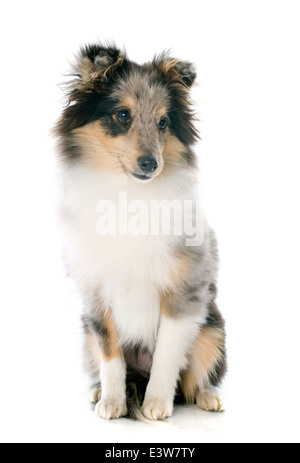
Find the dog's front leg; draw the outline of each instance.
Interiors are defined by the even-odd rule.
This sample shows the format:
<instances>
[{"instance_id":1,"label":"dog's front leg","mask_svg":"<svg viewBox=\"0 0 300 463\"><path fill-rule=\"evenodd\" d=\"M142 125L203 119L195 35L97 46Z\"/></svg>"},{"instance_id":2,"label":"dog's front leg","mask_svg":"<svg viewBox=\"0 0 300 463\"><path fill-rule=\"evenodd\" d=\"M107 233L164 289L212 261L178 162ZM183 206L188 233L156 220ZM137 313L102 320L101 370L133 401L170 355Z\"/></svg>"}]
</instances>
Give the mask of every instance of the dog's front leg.
<instances>
[{"instance_id":1,"label":"dog's front leg","mask_svg":"<svg viewBox=\"0 0 300 463\"><path fill-rule=\"evenodd\" d=\"M126 396L126 388L125 384L126 376L126 365L122 355L111 359L101 359L100 371L101 393L101 398L96 407L95 411L98 416L105 419L110 419L119 418L127 415Z\"/></svg>"},{"instance_id":2,"label":"dog's front leg","mask_svg":"<svg viewBox=\"0 0 300 463\"><path fill-rule=\"evenodd\" d=\"M100 373L101 395L100 401L96 405L95 411L99 417L107 419L118 418L127 414L126 397L126 365L122 350L119 344L119 337L113 319L111 310L101 315L101 321L99 322L92 318L87 321L90 329L92 328L93 335L96 336L96 343L100 351Z\"/></svg>"},{"instance_id":3,"label":"dog's front leg","mask_svg":"<svg viewBox=\"0 0 300 463\"><path fill-rule=\"evenodd\" d=\"M180 372L186 368L188 363L188 353L199 331L199 323L191 318L173 318L162 315L158 336L156 348L153 359L153 364L149 381L142 409L143 414L147 419L154 420L165 419L173 414L174 399Z\"/></svg>"}]
</instances>

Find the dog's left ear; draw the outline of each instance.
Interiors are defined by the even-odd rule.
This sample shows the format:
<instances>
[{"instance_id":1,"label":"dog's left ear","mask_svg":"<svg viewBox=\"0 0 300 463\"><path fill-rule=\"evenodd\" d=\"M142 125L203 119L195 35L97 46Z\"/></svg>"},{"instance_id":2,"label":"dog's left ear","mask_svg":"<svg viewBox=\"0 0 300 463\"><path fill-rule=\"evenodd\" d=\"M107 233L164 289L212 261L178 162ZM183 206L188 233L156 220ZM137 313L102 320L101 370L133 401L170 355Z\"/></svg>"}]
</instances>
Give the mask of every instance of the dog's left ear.
<instances>
[{"instance_id":1,"label":"dog's left ear","mask_svg":"<svg viewBox=\"0 0 300 463\"><path fill-rule=\"evenodd\" d=\"M187 61L181 61L177 59L166 58L162 55L157 62L158 69L167 77L171 80L178 82L182 84L186 87L191 88L196 79L197 75L195 67L191 62Z\"/></svg>"},{"instance_id":2,"label":"dog's left ear","mask_svg":"<svg viewBox=\"0 0 300 463\"><path fill-rule=\"evenodd\" d=\"M188 61L181 61L178 63L178 67L179 73L182 79L186 86L190 88L194 83L197 77L196 68L194 64Z\"/></svg>"}]
</instances>

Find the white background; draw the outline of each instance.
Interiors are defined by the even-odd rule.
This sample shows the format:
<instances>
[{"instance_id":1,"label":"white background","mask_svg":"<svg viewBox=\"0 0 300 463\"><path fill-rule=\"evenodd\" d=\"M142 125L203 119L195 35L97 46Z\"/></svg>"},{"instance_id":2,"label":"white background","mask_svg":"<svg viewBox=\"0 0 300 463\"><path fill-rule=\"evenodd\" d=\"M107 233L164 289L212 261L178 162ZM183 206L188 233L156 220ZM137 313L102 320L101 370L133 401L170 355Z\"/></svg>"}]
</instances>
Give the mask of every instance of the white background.
<instances>
[{"instance_id":1,"label":"white background","mask_svg":"<svg viewBox=\"0 0 300 463\"><path fill-rule=\"evenodd\" d=\"M300 299L299 295L300 235L299 211L300 101L300 13L298 0L154 1L27 1L2 2L0 7L1 61L1 126L0 199L1 203L0 380L0 440L6 442L285 442L300 440L299 413L299 345ZM201 162L204 197L208 218L218 233L221 253L219 304L227 320L230 369L224 388L228 411L222 415L209 414L194 407L177 408L169 423L152 426L123 420L108 422L97 419L88 409L85 394L86 383L81 370L81 335L79 325L80 304L71 283L64 277L60 256L60 237L54 218L55 203L54 146L48 132L59 115L63 95L57 85L65 80L62 74L69 70L67 62L82 43L98 40L112 39L120 46L125 45L131 58L139 62L147 61L157 52L171 48L175 56L196 62L199 86L195 92L202 141L197 147Z\"/></svg>"}]
</instances>

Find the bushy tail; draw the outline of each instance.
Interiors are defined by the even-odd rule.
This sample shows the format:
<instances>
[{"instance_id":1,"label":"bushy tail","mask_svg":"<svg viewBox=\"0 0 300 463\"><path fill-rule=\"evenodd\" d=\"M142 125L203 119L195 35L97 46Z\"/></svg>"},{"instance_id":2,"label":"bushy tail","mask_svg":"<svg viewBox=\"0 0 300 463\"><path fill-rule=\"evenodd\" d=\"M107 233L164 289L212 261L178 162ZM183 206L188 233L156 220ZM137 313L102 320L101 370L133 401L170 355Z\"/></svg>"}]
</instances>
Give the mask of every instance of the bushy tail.
<instances>
[{"instance_id":1,"label":"bushy tail","mask_svg":"<svg viewBox=\"0 0 300 463\"><path fill-rule=\"evenodd\" d=\"M134 420L140 420L138 421L148 422L142 413L141 408L143 403L148 382L149 379L138 372L132 369L128 368L127 375L127 399L128 417Z\"/></svg>"},{"instance_id":2,"label":"bushy tail","mask_svg":"<svg viewBox=\"0 0 300 463\"><path fill-rule=\"evenodd\" d=\"M127 377L127 399L128 417L134 420L137 420L149 423L149 420L146 419L142 413L141 409L145 396L147 386L149 379L141 374L135 370L128 368ZM181 404L185 403L185 399L182 391L179 385L175 398L175 404Z\"/></svg>"}]
</instances>

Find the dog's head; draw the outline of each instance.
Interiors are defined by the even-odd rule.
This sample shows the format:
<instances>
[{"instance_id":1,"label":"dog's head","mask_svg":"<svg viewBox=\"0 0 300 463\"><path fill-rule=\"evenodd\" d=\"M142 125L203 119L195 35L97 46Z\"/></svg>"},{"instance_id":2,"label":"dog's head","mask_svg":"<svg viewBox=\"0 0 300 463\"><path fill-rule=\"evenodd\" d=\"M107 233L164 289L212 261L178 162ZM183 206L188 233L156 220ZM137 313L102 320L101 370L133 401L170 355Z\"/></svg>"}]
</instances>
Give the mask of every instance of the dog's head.
<instances>
[{"instance_id":1,"label":"dog's head","mask_svg":"<svg viewBox=\"0 0 300 463\"><path fill-rule=\"evenodd\" d=\"M63 154L69 159L82 159L95 165L124 173L134 180L140 182L148 182L160 175L166 163L179 162L192 164L196 161L190 147L196 140L198 135L193 123L194 119L189 94L196 75L191 63L170 58L167 54L160 55L151 62L140 66L128 60L125 54L114 47L105 47L95 45L81 48L74 74L75 79L70 83L69 101L57 126L57 132L62 140Z\"/></svg>"}]
</instances>

